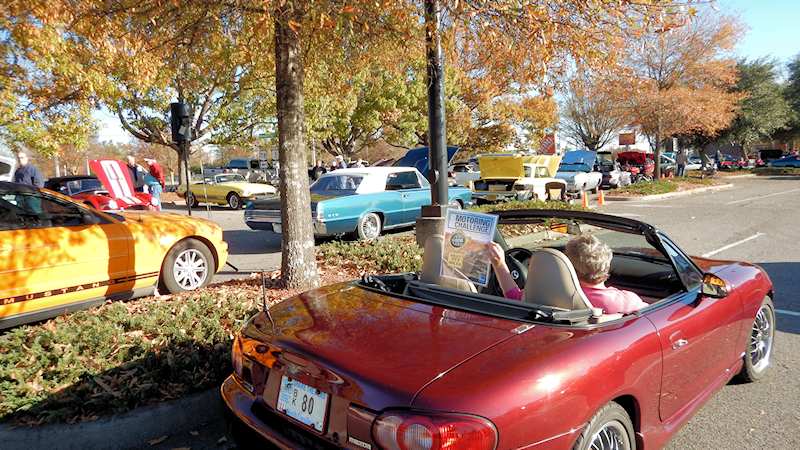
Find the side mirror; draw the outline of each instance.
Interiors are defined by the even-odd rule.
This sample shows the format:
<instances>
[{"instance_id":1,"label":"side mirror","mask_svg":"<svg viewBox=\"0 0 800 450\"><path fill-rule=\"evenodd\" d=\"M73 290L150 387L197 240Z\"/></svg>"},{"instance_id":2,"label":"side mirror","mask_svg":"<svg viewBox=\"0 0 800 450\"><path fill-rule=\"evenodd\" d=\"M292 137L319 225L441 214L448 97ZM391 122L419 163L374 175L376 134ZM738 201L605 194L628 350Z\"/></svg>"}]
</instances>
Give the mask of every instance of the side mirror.
<instances>
[{"instance_id":1,"label":"side mirror","mask_svg":"<svg viewBox=\"0 0 800 450\"><path fill-rule=\"evenodd\" d=\"M718 276L709 273L705 273L703 277L701 292L705 296L713 298L722 298L727 296L729 292L728 291L726 282Z\"/></svg>"}]
</instances>

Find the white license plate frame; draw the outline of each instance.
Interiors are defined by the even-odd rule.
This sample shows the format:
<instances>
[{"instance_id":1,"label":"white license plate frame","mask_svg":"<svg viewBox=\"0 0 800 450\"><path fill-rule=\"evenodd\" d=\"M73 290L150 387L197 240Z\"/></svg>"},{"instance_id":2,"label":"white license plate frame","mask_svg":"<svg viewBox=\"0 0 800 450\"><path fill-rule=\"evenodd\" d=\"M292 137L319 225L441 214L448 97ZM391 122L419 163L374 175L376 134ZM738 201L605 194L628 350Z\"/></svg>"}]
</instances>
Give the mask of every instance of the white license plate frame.
<instances>
[{"instance_id":1,"label":"white license plate frame","mask_svg":"<svg viewBox=\"0 0 800 450\"><path fill-rule=\"evenodd\" d=\"M279 412L319 433L323 432L326 424L331 395L284 375L281 380L276 408Z\"/></svg>"}]
</instances>

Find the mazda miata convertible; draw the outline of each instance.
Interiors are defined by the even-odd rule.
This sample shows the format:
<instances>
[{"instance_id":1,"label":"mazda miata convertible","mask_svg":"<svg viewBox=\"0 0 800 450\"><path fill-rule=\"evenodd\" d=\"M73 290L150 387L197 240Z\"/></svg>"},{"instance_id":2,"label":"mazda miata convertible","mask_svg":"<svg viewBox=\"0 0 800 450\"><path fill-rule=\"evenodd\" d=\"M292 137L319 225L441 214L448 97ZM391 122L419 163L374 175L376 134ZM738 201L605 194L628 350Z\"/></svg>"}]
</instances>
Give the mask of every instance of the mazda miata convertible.
<instances>
[{"instance_id":1,"label":"mazda miata convertible","mask_svg":"<svg viewBox=\"0 0 800 450\"><path fill-rule=\"evenodd\" d=\"M422 272L374 276L317 289L289 298L252 317L233 341L233 374L222 384L221 393L232 414L232 424L281 448L425 449L659 449L718 390L734 376L752 382L766 375L772 354L775 322L772 283L762 269L748 263L689 257L660 230L639 221L591 212L521 210L500 212L495 241L504 248L511 275L524 291L523 301L504 299L494 275L484 287L463 279L441 276L443 236L427 238ZM608 314L591 304L579 285L574 266L562 252L571 237L590 232L613 250L609 285L637 293L648 305L631 314Z\"/></svg>"}]
</instances>

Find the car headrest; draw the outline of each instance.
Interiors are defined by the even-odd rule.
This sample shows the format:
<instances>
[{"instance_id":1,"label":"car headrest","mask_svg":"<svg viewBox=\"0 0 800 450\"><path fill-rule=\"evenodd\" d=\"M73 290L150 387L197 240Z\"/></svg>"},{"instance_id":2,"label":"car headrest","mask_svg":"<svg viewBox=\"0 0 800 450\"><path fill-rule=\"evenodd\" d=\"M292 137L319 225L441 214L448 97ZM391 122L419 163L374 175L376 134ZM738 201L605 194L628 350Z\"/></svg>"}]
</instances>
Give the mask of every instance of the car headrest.
<instances>
[{"instance_id":1,"label":"car headrest","mask_svg":"<svg viewBox=\"0 0 800 450\"><path fill-rule=\"evenodd\" d=\"M525 303L541 305L568 310L579 310L593 308L580 286L578 278L572 263L564 253L551 249L539 249L533 253L530 259L528 275L525 287Z\"/></svg>"},{"instance_id":2,"label":"car headrest","mask_svg":"<svg viewBox=\"0 0 800 450\"><path fill-rule=\"evenodd\" d=\"M458 290L475 293L477 292L476 286L462 274L446 266L444 272L442 270L443 264L444 236L440 234L433 234L426 239L424 248L423 265L420 277L420 281L427 283ZM449 276L442 276L443 272Z\"/></svg>"}]
</instances>

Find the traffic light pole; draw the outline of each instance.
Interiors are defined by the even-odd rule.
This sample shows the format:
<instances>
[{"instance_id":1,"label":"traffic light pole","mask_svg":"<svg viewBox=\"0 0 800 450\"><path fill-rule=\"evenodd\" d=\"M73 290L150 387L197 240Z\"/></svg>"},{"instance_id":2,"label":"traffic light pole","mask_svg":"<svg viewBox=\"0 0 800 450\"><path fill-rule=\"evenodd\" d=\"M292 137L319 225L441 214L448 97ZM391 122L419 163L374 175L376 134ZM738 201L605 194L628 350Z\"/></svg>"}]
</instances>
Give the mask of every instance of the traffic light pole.
<instances>
[{"instance_id":1,"label":"traffic light pole","mask_svg":"<svg viewBox=\"0 0 800 450\"><path fill-rule=\"evenodd\" d=\"M187 213L190 217L192 214L192 207L191 202L189 197L190 191L190 180L189 157L189 145L188 141L184 140L180 144L183 161L185 178L185 185Z\"/></svg>"}]
</instances>

